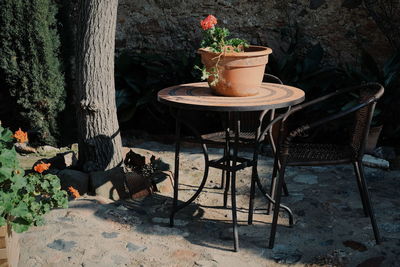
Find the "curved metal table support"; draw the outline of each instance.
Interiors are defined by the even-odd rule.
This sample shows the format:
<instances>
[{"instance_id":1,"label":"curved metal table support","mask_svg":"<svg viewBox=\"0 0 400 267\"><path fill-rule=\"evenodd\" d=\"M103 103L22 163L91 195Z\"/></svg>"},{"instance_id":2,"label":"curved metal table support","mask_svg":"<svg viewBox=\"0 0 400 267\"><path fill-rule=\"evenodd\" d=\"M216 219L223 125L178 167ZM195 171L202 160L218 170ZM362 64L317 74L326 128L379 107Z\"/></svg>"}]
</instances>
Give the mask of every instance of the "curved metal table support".
<instances>
[{"instance_id":1,"label":"curved metal table support","mask_svg":"<svg viewBox=\"0 0 400 267\"><path fill-rule=\"evenodd\" d=\"M252 219L254 206L255 184L270 203L275 204L274 199L265 191L259 178L257 168L258 154L262 137L271 130L273 123L270 123L262 130L263 120L268 111L278 108L287 107L304 101L304 92L299 89L288 86L266 83L262 84L259 95L252 97L220 97L212 94L206 83L195 83L193 84L180 85L161 90L158 95L158 100L170 106L172 113L176 120L175 174L174 177L174 196L170 220L170 225L174 226L174 217L177 212L192 203L198 196L204 187L208 177L209 168L211 167L220 169L226 171L226 184L224 192L224 206L227 206L227 198L229 186L231 190L231 196L234 250L239 251L239 243L237 222L236 199L236 172L247 167L252 167L248 224L252 224ZM181 125L185 125L194 133L202 147L205 163L205 168L203 178L199 187L191 198L181 205L178 205L180 145L181 135L180 137ZM199 133L190 123L181 116L181 109L208 110L223 112L227 112L227 119L224 125L226 136L226 140L223 157L217 160L209 160L207 146ZM250 111L256 110L262 111L260 115L258 127L255 138L255 147L252 159L243 158L238 156L239 137L240 121L237 112ZM289 217L289 224L293 225L293 213L288 207L277 203L279 207L287 212ZM234 120L234 133L233 140L230 135L229 120L231 114ZM278 179L278 184L283 182ZM231 149L233 152L231 156Z\"/></svg>"}]
</instances>

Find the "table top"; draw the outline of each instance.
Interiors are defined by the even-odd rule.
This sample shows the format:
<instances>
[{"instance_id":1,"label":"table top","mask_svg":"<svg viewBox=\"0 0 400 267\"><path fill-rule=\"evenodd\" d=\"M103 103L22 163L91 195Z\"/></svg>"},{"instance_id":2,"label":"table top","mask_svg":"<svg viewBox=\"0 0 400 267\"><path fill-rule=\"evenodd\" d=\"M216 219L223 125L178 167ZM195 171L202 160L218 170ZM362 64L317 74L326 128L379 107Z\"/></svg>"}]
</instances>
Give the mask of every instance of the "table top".
<instances>
[{"instance_id":1,"label":"table top","mask_svg":"<svg viewBox=\"0 0 400 267\"><path fill-rule=\"evenodd\" d=\"M259 94L254 96L242 97L231 97L219 96L212 94L211 90L206 82L184 84L162 89L158 94L158 101L174 107L188 109L219 111L252 111L273 109L291 106L302 102L305 97L304 91L294 87L285 85L270 83L262 83Z\"/></svg>"}]
</instances>

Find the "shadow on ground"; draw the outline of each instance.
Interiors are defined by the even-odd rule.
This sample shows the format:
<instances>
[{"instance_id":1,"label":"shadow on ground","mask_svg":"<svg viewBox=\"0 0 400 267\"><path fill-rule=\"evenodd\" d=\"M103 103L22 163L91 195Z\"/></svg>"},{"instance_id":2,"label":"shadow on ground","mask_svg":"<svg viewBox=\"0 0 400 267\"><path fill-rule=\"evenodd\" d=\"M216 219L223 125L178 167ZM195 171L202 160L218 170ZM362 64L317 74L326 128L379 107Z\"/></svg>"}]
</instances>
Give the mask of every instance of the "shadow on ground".
<instances>
[{"instance_id":1,"label":"shadow on ground","mask_svg":"<svg viewBox=\"0 0 400 267\"><path fill-rule=\"evenodd\" d=\"M276 266L291 264L298 266L397 266L400 259L400 199L398 193L400 172L366 168L367 179L377 219L383 238L383 244L375 245L372 229L369 218L364 217L352 166L310 167L288 168L287 179L290 195L282 199L295 213L295 225L288 229L286 215L282 212L274 250L267 249L270 228L271 216L266 214L266 202L262 195L257 194L255 223L247 226L247 212L249 184L249 170L239 172L237 188L240 248L240 252L234 254L231 228L231 210L222 208L222 189L217 189L221 173L215 170L210 172L209 180L204 191L195 202L179 212L175 218L175 227L169 227L169 214L172 201L172 193L154 194L141 200L120 201L111 203L96 197L87 197L70 202L69 210L54 210L47 217L47 225L33 229L23 236L21 266L42 266L46 264L57 266L78 266L82 265L111 266ZM201 180L203 159L198 149L185 148L181 158L182 168L179 200L189 199ZM173 147L147 143L143 148L158 152L165 161L171 164L173 160ZM261 158L259 171L265 184L269 184L268 178L272 159ZM211 155L216 155L221 151L210 149Z\"/></svg>"}]
</instances>

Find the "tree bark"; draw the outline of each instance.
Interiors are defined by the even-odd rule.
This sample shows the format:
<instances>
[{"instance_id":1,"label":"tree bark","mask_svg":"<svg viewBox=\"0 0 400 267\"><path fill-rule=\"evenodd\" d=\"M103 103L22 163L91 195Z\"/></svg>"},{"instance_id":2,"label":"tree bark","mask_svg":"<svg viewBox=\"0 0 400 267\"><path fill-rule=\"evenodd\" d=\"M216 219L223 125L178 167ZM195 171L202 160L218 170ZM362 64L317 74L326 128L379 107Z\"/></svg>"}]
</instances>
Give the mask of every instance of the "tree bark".
<instances>
[{"instance_id":1,"label":"tree bark","mask_svg":"<svg viewBox=\"0 0 400 267\"><path fill-rule=\"evenodd\" d=\"M79 148L79 161L84 171L94 171L111 169L122 164L122 146L116 110L115 95L114 72L114 57L116 22L118 0L80 0L80 8L79 23L77 41L77 53L76 57L77 77L76 96Z\"/></svg>"}]
</instances>

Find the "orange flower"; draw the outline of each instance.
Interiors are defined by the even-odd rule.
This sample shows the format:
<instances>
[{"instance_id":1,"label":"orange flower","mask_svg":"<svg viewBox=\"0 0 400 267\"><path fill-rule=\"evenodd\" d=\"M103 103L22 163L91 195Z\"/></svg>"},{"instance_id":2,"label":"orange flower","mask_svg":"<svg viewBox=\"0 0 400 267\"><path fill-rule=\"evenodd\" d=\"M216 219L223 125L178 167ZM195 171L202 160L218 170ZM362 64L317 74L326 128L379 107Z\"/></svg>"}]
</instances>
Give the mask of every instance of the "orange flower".
<instances>
[{"instance_id":1,"label":"orange flower","mask_svg":"<svg viewBox=\"0 0 400 267\"><path fill-rule=\"evenodd\" d=\"M217 18L212 15L207 16L204 20L203 19L200 23L203 30L207 30L214 27L217 23Z\"/></svg>"},{"instance_id":2,"label":"orange flower","mask_svg":"<svg viewBox=\"0 0 400 267\"><path fill-rule=\"evenodd\" d=\"M80 197L80 195L79 191L74 188L75 187L70 186L69 188L68 186L68 190L72 195L75 199Z\"/></svg>"},{"instance_id":3,"label":"orange flower","mask_svg":"<svg viewBox=\"0 0 400 267\"><path fill-rule=\"evenodd\" d=\"M51 164L49 163L47 163L47 164L42 162L34 166L34 170L39 173L43 173L44 171L48 170Z\"/></svg>"},{"instance_id":4,"label":"orange flower","mask_svg":"<svg viewBox=\"0 0 400 267\"><path fill-rule=\"evenodd\" d=\"M13 136L13 137L18 140L16 141L19 143L25 143L29 140L28 139L27 133L22 131L20 127L19 130L16 131Z\"/></svg>"}]
</instances>

